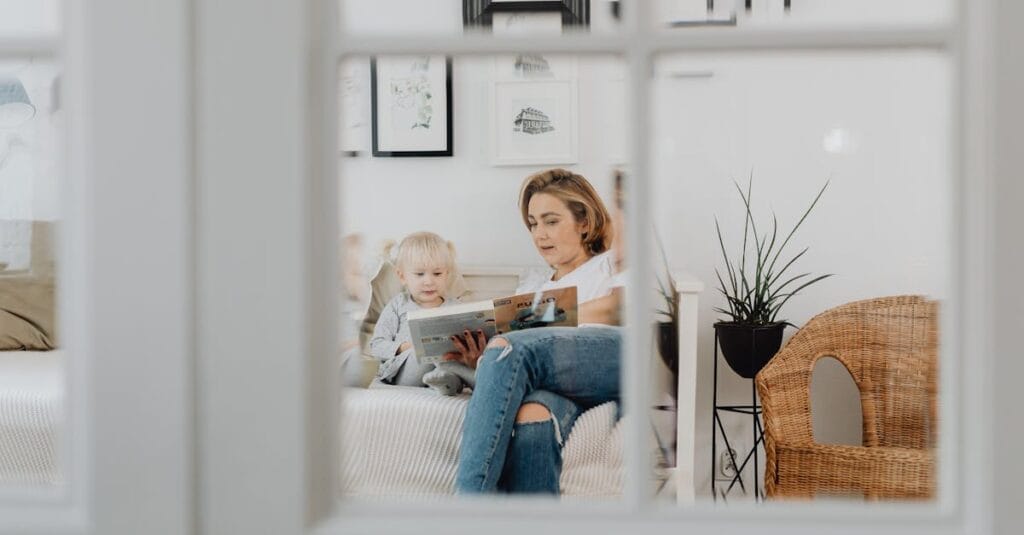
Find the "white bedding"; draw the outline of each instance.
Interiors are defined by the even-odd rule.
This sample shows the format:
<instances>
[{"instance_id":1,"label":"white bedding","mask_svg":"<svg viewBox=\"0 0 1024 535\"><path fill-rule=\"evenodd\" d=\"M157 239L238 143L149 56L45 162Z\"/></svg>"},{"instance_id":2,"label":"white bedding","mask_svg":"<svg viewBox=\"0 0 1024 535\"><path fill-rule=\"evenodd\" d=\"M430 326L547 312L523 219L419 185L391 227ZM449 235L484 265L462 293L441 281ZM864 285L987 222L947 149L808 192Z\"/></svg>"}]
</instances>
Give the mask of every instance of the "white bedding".
<instances>
[{"instance_id":1,"label":"white bedding","mask_svg":"<svg viewBox=\"0 0 1024 535\"><path fill-rule=\"evenodd\" d=\"M342 428L340 465L343 497L378 498L399 496L424 497L452 494L463 418L468 396L447 397L438 395L429 389L376 385L369 389L349 389L345 391L341 411ZM578 418L563 451L562 495L567 498L610 498L622 496L622 475L621 422L615 421L615 404L609 403L591 409Z\"/></svg>"},{"instance_id":2,"label":"white bedding","mask_svg":"<svg viewBox=\"0 0 1024 535\"><path fill-rule=\"evenodd\" d=\"M46 352L24 351L0 351L0 484L55 484L61 481L57 463L57 436L62 419L63 403L63 384L62 355L59 350Z\"/></svg>"}]
</instances>

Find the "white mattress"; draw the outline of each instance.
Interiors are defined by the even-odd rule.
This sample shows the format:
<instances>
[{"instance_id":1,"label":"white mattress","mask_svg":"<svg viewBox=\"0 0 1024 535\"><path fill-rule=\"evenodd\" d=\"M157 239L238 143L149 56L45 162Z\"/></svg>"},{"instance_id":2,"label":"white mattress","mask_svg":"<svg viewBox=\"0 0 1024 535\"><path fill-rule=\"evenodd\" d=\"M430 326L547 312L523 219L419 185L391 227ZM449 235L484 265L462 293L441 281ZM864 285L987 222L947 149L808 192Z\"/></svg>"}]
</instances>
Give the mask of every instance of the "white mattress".
<instances>
[{"instance_id":1,"label":"white mattress","mask_svg":"<svg viewBox=\"0 0 1024 535\"><path fill-rule=\"evenodd\" d=\"M375 388L346 390L342 405L341 470L342 496L353 498L424 497L451 495L453 491L462 423L469 396L445 397L425 388L381 386ZM563 471L560 482L563 496L568 499L620 497L622 490L622 450L620 433L621 423L615 421L615 404L608 403L589 410L579 417L563 450Z\"/></svg>"},{"instance_id":2,"label":"white mattress","mask_svg":"<svg viewBox=\"0 0 1024 535\"><path fill-rule=\"evenodd\" d=\"M24 351L0 351L0 484L55 484L61 481L57 463L58 441L57 437L62 420L64 383L63 376L62 354L59 350L46 352Z\"/></svg>"}]
</instances>

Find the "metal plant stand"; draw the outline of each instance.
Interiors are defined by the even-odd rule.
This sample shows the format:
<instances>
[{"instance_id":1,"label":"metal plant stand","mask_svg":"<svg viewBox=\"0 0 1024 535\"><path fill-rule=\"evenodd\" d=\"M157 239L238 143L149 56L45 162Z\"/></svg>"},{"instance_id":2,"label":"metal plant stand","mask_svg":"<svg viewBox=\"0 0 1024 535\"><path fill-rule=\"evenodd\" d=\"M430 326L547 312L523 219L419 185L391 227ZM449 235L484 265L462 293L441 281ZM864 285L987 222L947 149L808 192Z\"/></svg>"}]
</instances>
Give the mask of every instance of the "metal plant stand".
<instances>
[{"instance_id":1,"label":"metal plant stand","mask_svg":"<svg viewBox=\"0 0 1024 535\"><path fill-rule=\"evenodd\" d=\"M718 405L718 376L719 350L718 333L716 328L714 347L714 372L713 397L711 487L714 500L722 499L727 500L730 492L738 485L745 496L747 492L742 476L750 461L753 460L754 501L762 500L764 495L759 478L759 465L758 448L764 442L764 432L760 419L762 408L758 403L755 381L751 378L751 405ZM735 453L720 417L720 411L751 415L753 445L749 451ZM716 479L717 455L717 437L720 432L731 462L736 469L727 487L723 481L721 494L719 494L719 483ZM741 455L743 461L737 462Z\"/></svg>"}]
</instances>

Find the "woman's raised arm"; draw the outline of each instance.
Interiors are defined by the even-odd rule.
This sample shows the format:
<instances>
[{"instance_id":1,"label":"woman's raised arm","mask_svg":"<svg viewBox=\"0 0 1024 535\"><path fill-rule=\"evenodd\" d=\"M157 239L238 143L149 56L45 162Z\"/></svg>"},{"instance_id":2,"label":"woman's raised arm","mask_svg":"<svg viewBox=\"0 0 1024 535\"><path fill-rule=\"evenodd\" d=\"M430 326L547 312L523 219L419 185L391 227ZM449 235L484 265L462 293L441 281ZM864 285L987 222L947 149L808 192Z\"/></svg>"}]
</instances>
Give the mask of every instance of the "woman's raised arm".
<instances>
[{"instance_id":1,"label":"woman's raised arm","mask_svg":"<svg viewBox=\"0 0 1024 535\"><path fill-rule=\"evenodd\" d=\"M588 323L593 323L611 325L621 325L621 307L623 296L623 287L617 287L608 295L585 302L579 305L579 323L583 324Z\"/></svg>"}]
</instances>

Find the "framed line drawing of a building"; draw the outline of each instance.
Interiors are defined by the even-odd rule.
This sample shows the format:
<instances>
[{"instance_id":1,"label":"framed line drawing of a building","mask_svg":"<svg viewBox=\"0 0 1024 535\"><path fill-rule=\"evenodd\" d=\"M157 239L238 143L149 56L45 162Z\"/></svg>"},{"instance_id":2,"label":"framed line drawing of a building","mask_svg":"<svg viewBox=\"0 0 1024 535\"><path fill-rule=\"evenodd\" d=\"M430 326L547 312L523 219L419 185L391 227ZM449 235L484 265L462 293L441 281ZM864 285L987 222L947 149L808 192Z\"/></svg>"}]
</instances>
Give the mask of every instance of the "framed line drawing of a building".
<instances>
[{"instance_id":1,"label":"framed line drawing of a building","mask_svg":"<svg viewBox=\"0 0 1024 535\"><path fill-rule=\"evenodd\" d=\"M577 84L575 80L509 81L498 80L493 83L492 93L493 113L491 124L493 153L492 164L497 165L570 164L578 163L578 105Z\"/></svg>"}]
</instances>

